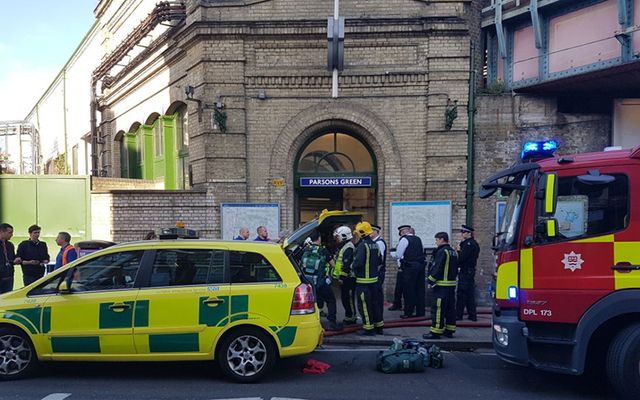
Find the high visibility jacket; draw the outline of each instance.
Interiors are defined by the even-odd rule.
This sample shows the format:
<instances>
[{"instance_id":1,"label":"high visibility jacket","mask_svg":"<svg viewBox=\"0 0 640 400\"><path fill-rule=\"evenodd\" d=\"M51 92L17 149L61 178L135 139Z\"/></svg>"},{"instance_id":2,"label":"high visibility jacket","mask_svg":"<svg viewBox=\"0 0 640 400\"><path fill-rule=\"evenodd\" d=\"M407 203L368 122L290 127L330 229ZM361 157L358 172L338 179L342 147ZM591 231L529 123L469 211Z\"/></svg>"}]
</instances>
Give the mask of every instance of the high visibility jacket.
<instances>
[{"instance_id":1,"label":"high visibility jacket","mask_svg":"<svg viewBox=\"0 0 640 400\"><path fill-rule=\"evenodd\" d=\"M355 246L351 241L347 241L341 248L338 253L335 263L335 267L333 273L334 278L345 277L351 277L355 276L352 269L353 255L355 250Z\"/></svg>"},{"instance_id":2,"label":"high visibility jacket","mask_svg":"<svg viewBox=\"0 0 640 400\"><path fill-rule=\"evenodd\" d=\"M378 279L378 270L380 263L380 251L376 243L371 240L371 238L368 237L361 239L356 248L353 264L353 268L355 275L357 284L370 284L377 283Z\"/></svg>"},{"instance_id":3,"label":"high visibility jacket","mask_svg":"<svg viewBox=\"0 0 640 400\"><path fill-rule=\"evenodd\" d=\"M455 286L458 269L457 260L458 262L458 254L448 243L440 246L435 250L429 270L428 280L429 282L438 286Z\"/></svg>"}]
</instances>

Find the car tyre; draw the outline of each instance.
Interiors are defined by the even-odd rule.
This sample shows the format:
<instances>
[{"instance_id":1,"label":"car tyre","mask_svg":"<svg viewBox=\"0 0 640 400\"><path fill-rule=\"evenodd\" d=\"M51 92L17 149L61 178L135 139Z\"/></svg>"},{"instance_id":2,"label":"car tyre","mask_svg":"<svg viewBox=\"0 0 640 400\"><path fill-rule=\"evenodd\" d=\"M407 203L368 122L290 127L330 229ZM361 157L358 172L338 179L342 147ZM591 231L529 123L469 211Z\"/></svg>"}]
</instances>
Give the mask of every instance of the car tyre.
<instances>
[{"instance_id":1,"label":"car tyre","mask_svg":"<svg viewBox=\"0 0 640 400\"><path fill-rule=\"evenodd\" d=\"M636 323L624 329L616 335L609 347L606 366L608 378L614 389L624 399L637 399L638 393L640 393L640 324Z\"/></svg>"},{"instance_id":2,"label":"car tyre","mask_svg":"<svg viewBox=\"0 0 640 400\"><path fill-rule=\"evenodd\" d=\"M276 358L276 350L274 340L261 330L254 328L247 327L234 330L223 338L218 350L217 356L218 362L223 373L230 379L240 383L256 382L272 369L275 364Z\"/></svg>"},{"instance_id":3,"label":"car tyre","mask_svg":"<svg viewBox=\"0 0 640 400\"><path fill-rule=\"evenodd\" d=\"M37 358L34 346L27 334L18 329L3 327L0 330L0 380L17 380L31 375L35 368L37 363Z\"/></svg>"}]
</instances>

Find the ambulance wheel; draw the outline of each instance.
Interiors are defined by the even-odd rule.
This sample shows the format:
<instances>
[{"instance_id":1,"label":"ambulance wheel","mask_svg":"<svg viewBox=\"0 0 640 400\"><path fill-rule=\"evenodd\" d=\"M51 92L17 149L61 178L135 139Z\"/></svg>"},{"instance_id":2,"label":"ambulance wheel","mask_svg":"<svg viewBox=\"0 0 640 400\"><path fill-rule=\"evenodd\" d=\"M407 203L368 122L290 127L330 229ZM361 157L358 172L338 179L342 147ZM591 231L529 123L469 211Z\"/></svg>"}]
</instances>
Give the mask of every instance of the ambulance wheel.
<instances>
[{"instance_id":1,"label":"ambulance wheel","mask_svg":"<svg viewBox=\"0 0 640 400\"><path fill-rule=\"evenodd\" d=\"M640 393L640 324L636 323L626 328L617 334L609 347L607 359L607 374L613 387L623 399L637 399L638 393Z\"/></svg>"},{"instance_id":2,"label":"ambulance wheel","mask_svg":"<svg viewBox=\"0 0 640 400\"><path fill-rule=\"evenodd\" d=\"M247 327L243 327L231 332L223 338L217 354L218 361L222 371L225 375L236 382L245 383L254 382L259 380L268 372L273 368L276 360L276 351L274 342L267 334L255 328Z\"/></svg>"},{"instance_id":3,"label":"ambulance wheel","mask_svg":"<svg viewBox=\"0 0 640 400\"><path fill-rule=\"evenodd\" d=\"M35 350L31 341L25 333L18 329L4 327L0 327L0 380L14 380L23 378L31 374L37 362Z\"/></svg>"}]
</instances>

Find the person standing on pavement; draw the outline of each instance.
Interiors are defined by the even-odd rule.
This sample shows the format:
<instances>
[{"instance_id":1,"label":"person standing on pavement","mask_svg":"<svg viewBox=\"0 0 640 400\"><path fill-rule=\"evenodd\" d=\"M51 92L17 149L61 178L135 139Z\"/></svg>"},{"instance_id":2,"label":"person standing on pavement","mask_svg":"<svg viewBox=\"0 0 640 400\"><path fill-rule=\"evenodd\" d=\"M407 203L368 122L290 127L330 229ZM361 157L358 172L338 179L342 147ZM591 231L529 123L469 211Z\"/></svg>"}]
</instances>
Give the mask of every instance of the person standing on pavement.
<instances>
[{"instance_id":1,"label":"person standing on pavement","mask_svg":"<svg viewBox=\"0 0 640 400\"><path fill-rule=\"evenodd\" d=\"M404 319L416 316L420 317L425 315L425 261L423 244L420 238L412 233L410 225L400 225L398 229L400 237L396 250L395 255L403 275L402 282L402 290L404 298L404 311L400 318Z\"/></svg>"},{"instance_id":2,"label":"person standing on pavement","mask_svg":"<svg viewBox=\"0 0 640 400\"><path fill-rule=\"evenodd\" d=\"M477 262L479 256L480 248L473 236L474 228L462 224L460 232L463 239L457 247L458 255L458 280L456 304L456 316L457 320L463 320L465 306L466 307L469 321L477 321L477 317L475 297L475 273Z\"/></svg>"},{"instance_id":3,"label":"person standing on pavement","mask_svg":"<svg viewBox=\"0 0 640 400\"><path fill-rule=\"evenodd\" d=\"M268 237L268 232L266 227L264 226L260 226L258 227L257 228L257 237L253 240L255 241L259 241L268 242L272 240Z\"/></svg>"},{"instance_id":4,"label":"person standing on pavement","mask_svg":"<svg viewBox=\"0 0 640 400\"><path fill-rule=\"evenodd\" d=\"M356 247L353 264L353 268L356 278L356 297L358 301L358 307L363 323L364 332L362 334L368 336L378 334L382 335L384 323L382 313L381 315L382 307L378 304L383 301L378 295L377 287L378 277L378 271L380 263L380 251L377 244L373 241L370 235L374 232L368 222L364 221L357 224L355 230L360 239Z\"/></svg>"},{"instance_id":5,"label":"person standing on pavement","mask_svg":"<svg viewBox=\"0 0 640 400\"><path fill-rule=\"evenodd\" d=\"M439 232L435 236L436 249L429 270L429 274L427 279L429 283L429 288L433 289L431 308L432 325L430 329L430 333L422 336L426 339L440 339L442 335L448 337L452 337L456 329L455 312L455 294L456 278L458 270L458 256L456 251L450 246L448 233L444 232Z\"/></svg>"},{"instance_id":6,"label":"person standing on pavement","mask_svg":"<svg viewBox=\"0 0 640 400\"><path fill-rule=\"evenodd\" d=\"M0 294L12 291L14 282L14 264L19 264L22 260L15 255L15 249L12 243L9 241L13 235L13 227L7 223L0 223Z\"/></svg>"},{"instance_id":7,"label":"person standing on pavement","mask_svg":"<svg viewBox=\"0 0 640 400\"><path fill-rule=\"evenodd\" d=\"M344 325L352 325L357 322L356 309L356 279L352 269L353 258L355 251L354 237L351 230L348 226L341 226L334 230L334 235L339 249L335 261L335 267L333 271L333 277L341 282L341 301L345 312Z\"/></svg>"},{"instance_id":8,"label":"person standing on pavement","mask_svg":"<svg viewBox=\"0 0 640 400\"><path fill-rule=\"evenodd\" d=\"M77 259L78 255L76 250L74 246L70 244L71 239L71 235L67 232L62 231L58 234L56 239L56 243L60 246L60 250L56 258L55 270Z\"/></svg>"},{"instance_id":9,"label":"person standing on pavement","mask_svg":"<svg viewBox=\"0 0 640 400\"><path fill-rule=\"evenodd\" d=\"M376 224L372 225L373 233L371 236L372 240L377 244L380 252L380 265L378 269L378 273L377 294L381 300L378 304L379 308L378 313L383 316L384 308L384 281L386 273L386 266L387 246L384 240L381 235L381 227Z\"/></svg>"},{"instance_id":10,"label":"person standing on pavement","mask_svg":"<svg viewBox=\"0 0 640 400\"><path fill-rule=\"evenodd\" d=\"M327 317L329 324L327 330L334 331L343 329L336 323L336 300L331 285L332 281L330 272L333 268L334 264L331 253L321 244L321 237L319 232L313 231L309 237L311 244L306 247L301 259L302 270L306 277L313 285L318 303L326 303L328 311Z\"/></svg>"},{"instance_id":11,"label":"person standing on pavement","mask_svg":"<svg viewBox=\"0 0 640 400\"><path fill-rule=\"evenodd\" d=\"M242 227L241 229L240 227L239 234L235 237L232 239L236 241L241 240L248 240L250 233L249 229L246 227Z\"/></svg>"},{"instance_id":12,"label":"person standing on pavement","mask_svg":"<svg viewBox=\"0 0 640 400\"><path fill-rule=\"evenodd\" d=\"M21 260L21 264L23 276L23 283L25 287L44 276L45 266L49 263L50 257L48 251L47 244L39 240L41 229L42 228L35 224L28 227L29 239L21 242L18 246L17 251L17 255Z\"/></svg>"}]
</instances>

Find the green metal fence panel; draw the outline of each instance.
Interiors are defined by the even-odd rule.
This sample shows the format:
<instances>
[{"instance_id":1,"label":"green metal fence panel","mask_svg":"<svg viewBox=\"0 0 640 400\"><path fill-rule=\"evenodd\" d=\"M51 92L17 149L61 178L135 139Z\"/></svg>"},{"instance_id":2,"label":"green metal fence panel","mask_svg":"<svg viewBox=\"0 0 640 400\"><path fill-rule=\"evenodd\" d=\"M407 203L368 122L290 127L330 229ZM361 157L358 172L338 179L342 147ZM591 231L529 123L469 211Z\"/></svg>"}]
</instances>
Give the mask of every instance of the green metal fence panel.
<instances>
[{"instance_id":1,"label":"green metal fence panel","mask_svg":"<svg viewBox=\"0 0 640 400\"><path fill-rule=\"evenodd\" d=\"M34 223L42 227L40 239L47 243L51 259L54 261L59 249L55 241L58 232L65 231L71 234L73 243L91 238L90 205L90 176L59 176L45 175L41 176L27 175L1 175L0 180L0 221L10 223L14 228L14 236L11 240L17 248L20 242L28 239L28 227ZM22 276L20 267L16 265L15 288L22 287Z\"/></svg>"}]
</instances>

